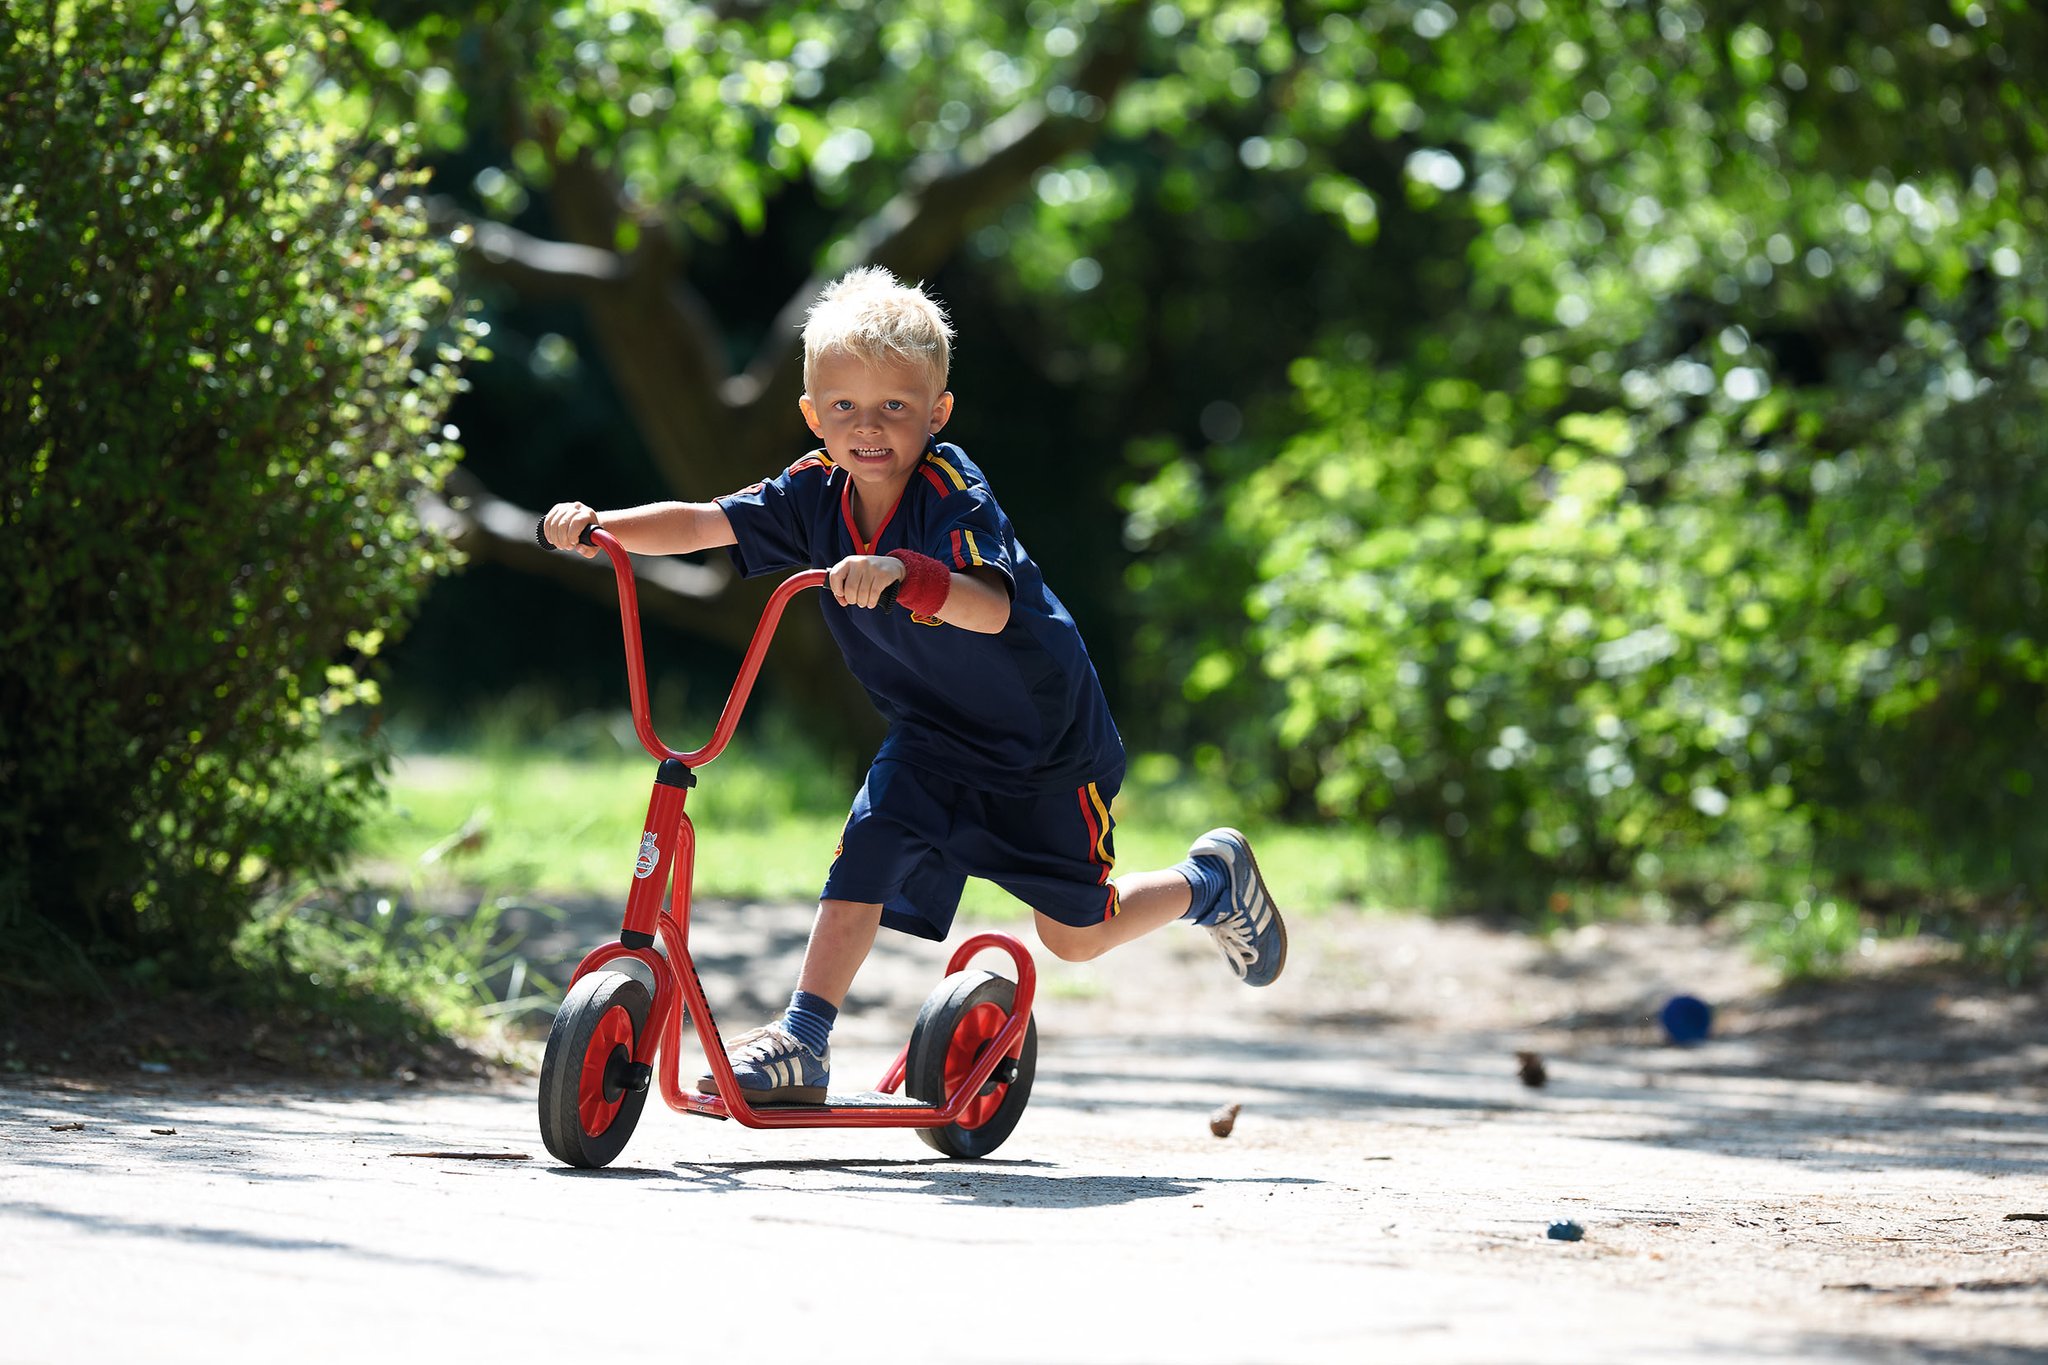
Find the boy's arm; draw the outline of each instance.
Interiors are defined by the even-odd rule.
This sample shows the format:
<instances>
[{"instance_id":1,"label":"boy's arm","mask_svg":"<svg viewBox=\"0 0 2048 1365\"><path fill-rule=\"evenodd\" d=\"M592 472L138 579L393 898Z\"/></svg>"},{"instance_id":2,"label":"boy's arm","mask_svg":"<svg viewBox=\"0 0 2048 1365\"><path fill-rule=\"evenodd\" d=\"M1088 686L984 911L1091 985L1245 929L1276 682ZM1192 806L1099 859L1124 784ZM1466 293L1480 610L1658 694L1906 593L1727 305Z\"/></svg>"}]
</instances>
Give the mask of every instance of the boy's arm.
<instances>
[{"instance_id":1,"label":"boy's arm","mask_svg":"<svg viewBox=\"0 0 2048 1365\"><path fill-rule=\"evenodd\" d=\"M999 571L989 568L975 568L968 571L951 573L948 593L939 616L945 623L976 633L999 634L1009 622L1012 604L1007 580Z\"/></svg>"},{"instance_id":2,"label":"boy's arm","mask_svg":"<svg viewBox=\"0 0 2048 1365\"><path fill-rule=\"evenodd\" d=\"M923 561L930 576L922 588L923 597L914 586L910 602L898 597L906 607L972 633L999 634L1009 622L1011 603L1007 579L994 568L979 567L963 572L951 572L936 560L918 554L914 559ZM827 586L840 605L873 608L890 585L908 585L911 559L901 558L902 551L885 556L849 556L828 570Z\"/></svg>"},{"instance_id":3,"label":"boy's arm","mask_svg":"<svg viewBox=\"0 0 2048 1365\"><path fill-rule=\"evenodd\" d=\"M598 551L579 542L585 527L599 525L619 539L630 553L653 555L682 554L736 544L736 536L724 511L715 503L662 502L600 513L579 502L559 503L545 516L542 527L550 543L559 549L572 549L589 559Z\"/></svg>"}]
</instances>

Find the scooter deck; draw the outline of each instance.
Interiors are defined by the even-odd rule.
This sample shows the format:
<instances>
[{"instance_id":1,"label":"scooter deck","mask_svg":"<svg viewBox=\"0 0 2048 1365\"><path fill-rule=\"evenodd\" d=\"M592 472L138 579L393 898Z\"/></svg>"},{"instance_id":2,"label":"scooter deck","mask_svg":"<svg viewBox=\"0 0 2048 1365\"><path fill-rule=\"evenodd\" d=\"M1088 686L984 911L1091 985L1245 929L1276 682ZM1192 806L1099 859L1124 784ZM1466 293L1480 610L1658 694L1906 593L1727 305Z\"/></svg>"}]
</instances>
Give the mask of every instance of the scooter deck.
<instances>
[{"instance_id":1,"label":"scooter deck","mask_svg":"<svg viewBox=\"0 0 2048 1365\"><path fill-rule=\"evenodd\" d=\"M793 1120L802 1127L801 1115L824 1115L835 1111L932 1109L936 1107L903 1095L869 1091L829 1094L824 1104L770 1103L751 1106L757 1115L776 1115L779 1124L786 1124ZM721 1099L707 1095L692 1095L687 1105L674 1107L702 1117L724 1120L734 1117ZM838 1123L826 1124L819 1126L842 1126Z\"/></svg>"},{"instance_id":2,"label":"scooter deck","mask_svg":"<svg viewBox=\"0 0 2048 1365\"><path fill-rule=\"evenodd\" d=\"M899 1109L932 1107L926 1103L902 1094L893 1094L875 1091L829 1093L823 1104L788 1102L754 1103L754 1109L777 1112L811 1111L856 1108L890 1108ZM718 1097L704 1094L693 1095L692 1099L701 1102L716 1102Z\"/></svg>"},{"instance_id":3,"label":"scooter deck","mask_svg":"<svg viewBox=\"0 0 2048 1365\"><path fill-rule=\"evenodd\" d=\"M874 1108L912 1108L929 1107L927 1103L901 1094L891 1094L875 1091L828 1093L824 1105L780 1104L757 1106L763 1108L771 1108L779 1112L808 1109Z\"/></svg>"}]
</instances>

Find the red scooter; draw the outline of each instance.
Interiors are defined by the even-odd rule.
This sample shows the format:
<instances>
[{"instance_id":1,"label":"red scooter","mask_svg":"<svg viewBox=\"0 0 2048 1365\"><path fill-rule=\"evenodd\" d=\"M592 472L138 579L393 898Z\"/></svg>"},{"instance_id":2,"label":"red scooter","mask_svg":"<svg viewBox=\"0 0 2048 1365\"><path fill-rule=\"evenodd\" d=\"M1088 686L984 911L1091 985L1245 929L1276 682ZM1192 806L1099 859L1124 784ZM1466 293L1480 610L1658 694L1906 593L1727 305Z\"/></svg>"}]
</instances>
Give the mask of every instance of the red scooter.
<instances>
[{"instance_id":1,"label":"red scooter","mask_svg":"<svg viewBox=\"0 0 2048 1365\"><path fill-rule=\"evenodd\" d=\"M616 576L632 709L637 736L658 765L619 936L583 957L550 1032L541 1072L539 1110L542 1139L551 1154L574 1167L598 1168L613 1161L631 1138L653 1081L672 1110L761 1128L909 1128L940 1153L961 1159L985 1156L1007 1139L1021 1116L1035 1078L1034 962L1021 942L1005 933L979 933L960 945L914 1023L908 1043L871 1092L829 1095L823 1105L753 1105L737 1083L688 948L696 832L683 807L699 768L722 753L734 732L784 608L798 592L825 584L824 570L799 571L777 587L765 609L709 742L687 754L664 746L652 726L633 571L627 553L611 533L592 525L581 538L608 555ZM718 1093L709 1096L684 1089L680 1079L681 1028L692 1021ZM965 964L989 949L1007 953L1016 967L1016 981ZM661 907L672 878L671 909ZM893 587L878 609L892 609Z\"/></svg>"}]
</instances>

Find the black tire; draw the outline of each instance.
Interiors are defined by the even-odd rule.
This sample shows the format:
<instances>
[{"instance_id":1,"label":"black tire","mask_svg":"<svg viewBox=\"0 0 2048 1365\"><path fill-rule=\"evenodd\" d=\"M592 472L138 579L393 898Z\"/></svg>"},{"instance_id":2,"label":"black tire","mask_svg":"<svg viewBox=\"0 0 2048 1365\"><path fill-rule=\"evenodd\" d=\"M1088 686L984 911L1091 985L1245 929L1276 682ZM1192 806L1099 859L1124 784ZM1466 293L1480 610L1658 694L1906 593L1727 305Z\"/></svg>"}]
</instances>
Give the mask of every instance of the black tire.
<instances>
[{"instance_id":1,"label":"black tire","mask_svg":"<svg viewBox=\"0 0 2048 1365\"><path fill-rule=\"evenodd\" d=\"M1015 982L985 971L969 970L947 976L927 999L914 1026L906 1058L905 1087L911 1097L927 1104L942 1105L946 1102L949 1059L956 1076L968 1068L983 1046L1009 1015L1015 996ZM956 1124L917 1131L921 1140L939 1152L955 1158L980 1158L994 1151L1014 1130L1028 1100L1035 1074L1036 1029L1034 1020L1028 1022L1015 1077L1007 1083L993 1082L983 1095L995 1101L994 1107L978 1114L972 1105ZM958 1056L954 1055L955 1035L965 1029Z\"/></svg>"},{"instance_id":2,"label":"black tire","mask_svg":"<svg viewBox=\"0 0 2048 1365\"><path fill-rule=\"evenodd\" d=\"M539 1112L541 1135L550 1154L575 1167L600 1168L615 1159L633 1133L646 1099L647 1089L627 1089L623 1076L651 1011L651 998L644 984L622 971L599 970L576 982L555 1017L546 1047L540 1079Z\"/></svg>"}]
</instances>

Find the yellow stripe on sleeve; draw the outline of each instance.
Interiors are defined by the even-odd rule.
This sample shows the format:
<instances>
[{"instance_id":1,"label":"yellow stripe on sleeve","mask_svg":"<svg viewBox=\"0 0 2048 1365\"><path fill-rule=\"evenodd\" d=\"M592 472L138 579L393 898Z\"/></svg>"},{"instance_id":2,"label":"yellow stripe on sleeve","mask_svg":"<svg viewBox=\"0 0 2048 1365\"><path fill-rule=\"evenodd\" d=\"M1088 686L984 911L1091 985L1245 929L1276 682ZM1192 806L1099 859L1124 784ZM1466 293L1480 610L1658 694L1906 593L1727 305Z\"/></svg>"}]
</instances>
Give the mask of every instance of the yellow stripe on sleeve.
<instances>
[{"instance_id":1,"label":"yellow stripe on sleeve","mask_svg":"<svg viewBox=\"0 0 2048 1365\"><path fill-rule=\"evenodd\" d=\"M948 462L935 454L931 454L926 457L944 472L954 487L956 491L965 491L967 486L962 475Z\"/></svg>"},{"instance_id":2,"label":"yellow stripe on sleeve","mask_svg":"<svg viewBox=\"0 0 2048 1365\"><path fill-rule=\"evenodd\" d=\"M976 566L985 566L985 562L979 554L973 531L962 528L971 563Z\"/></svg>"}]
</instances>

